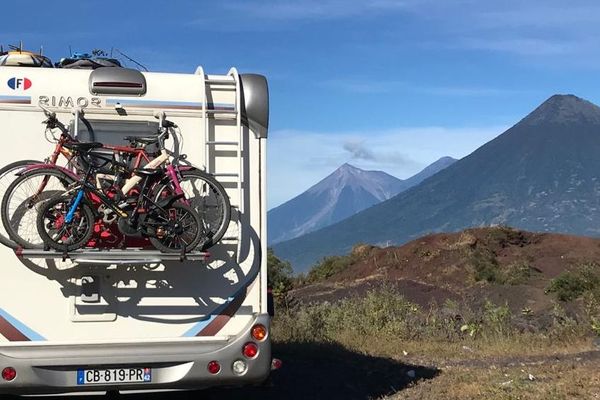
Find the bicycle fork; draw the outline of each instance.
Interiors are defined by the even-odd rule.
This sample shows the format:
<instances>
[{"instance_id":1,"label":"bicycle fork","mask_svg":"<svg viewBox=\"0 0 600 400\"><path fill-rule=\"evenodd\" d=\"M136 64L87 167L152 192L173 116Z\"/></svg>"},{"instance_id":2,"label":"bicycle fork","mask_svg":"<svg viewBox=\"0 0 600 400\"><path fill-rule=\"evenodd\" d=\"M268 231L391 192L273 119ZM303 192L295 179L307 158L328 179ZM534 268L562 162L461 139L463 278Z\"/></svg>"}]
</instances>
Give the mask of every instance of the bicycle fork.
<instances>
[{"instance_id":1,"label":"bicycle fork","mask_svg":"<svg viewBox=\"0 0 600 400\"><path fill-rule=\"evenodd\" d=\"M84 188L80 189L67 214L65 218L65 223L71 223L74 217L76 211L83 198L84 194Z\"/></svg>"}]
</instances>

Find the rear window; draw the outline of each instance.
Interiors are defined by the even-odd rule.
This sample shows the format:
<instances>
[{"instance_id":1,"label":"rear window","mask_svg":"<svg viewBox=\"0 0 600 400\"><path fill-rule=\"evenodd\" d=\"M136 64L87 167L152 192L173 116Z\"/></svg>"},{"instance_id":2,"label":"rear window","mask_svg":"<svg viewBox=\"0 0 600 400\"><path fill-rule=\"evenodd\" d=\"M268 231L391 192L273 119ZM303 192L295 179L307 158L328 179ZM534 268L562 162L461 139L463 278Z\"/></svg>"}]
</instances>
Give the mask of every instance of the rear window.
<instances>
[{"instance_id":1,"label":"rear window","mask_svg":"<svg viewBox=\"0 0 600 400\"><path fill-rule=\"evenodd\" d=\"M78 140L85 142L99 142L110 145L124 146L129 143L124 139L127 136L137 136L141 137L156 136L159 132L159 123L152 121L129 121L101 120L81 119L78 124L78 131L74 133ZM70 131L73 132L73 122L71 122L71 127ZM149 145L148 150L152 150Z\"/></svg>"}]
</instances>

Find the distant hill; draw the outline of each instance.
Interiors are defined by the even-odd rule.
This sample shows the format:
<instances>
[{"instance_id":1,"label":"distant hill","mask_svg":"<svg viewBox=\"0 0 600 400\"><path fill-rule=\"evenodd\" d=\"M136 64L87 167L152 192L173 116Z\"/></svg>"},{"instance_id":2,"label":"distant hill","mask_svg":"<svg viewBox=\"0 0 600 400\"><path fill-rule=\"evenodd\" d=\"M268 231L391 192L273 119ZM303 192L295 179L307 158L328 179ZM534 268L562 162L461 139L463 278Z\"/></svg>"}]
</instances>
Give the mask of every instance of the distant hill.
<instances>
[{"instance_id":1,"label":"distant hill","mask_svg":"<svg viewBox=\"0 0 600 400\"><path fill-rule=\"evenodd\" d=\"M354 244L360 242L401 244L430 232L449 232L471 227L505 224L533 231L568 233L593 236L600 236L600 107L573 95L554 95L510 129L465 157L415 187L329 227L273 246L278 257L291 261L296 271L303 271L323 256L348 252Z\"/></svg>"},{"instance_id":2,"label":"distant hill","mask_svg":"<svg viewBox=\"0 0 600 400\"><path fill-rule=\"evenodd\" d=\"M448 300L467 303L474 309L479 309L485 301L489 300L496 304L508 304L516 315L520 315L523 309L531 309L531 314L541 326L548 322L558 294L547 291L551 281L566 270L573 271L600 260L600 239L557 234L527 232L504 227L470 229L456 233L442 233L425 236L398 247L379 248L368 246L359 246L347 257L350 261L345 268L324 280L297 287L292 292L294 297L304 302L331 301L355 295L361 295L369 289L382 285L395 285L407 300L427 308L433 302L443 304ZM600 267L594 266L590 271L600 274Z\"/></svg>"},{"instance_id":3,"label":"distant hill","mask_svg":"<svg viewBox=\"0 0 600 400\"><path fill-rule=\"evenodd\" d=\"M381 171L369 171L363 170L346 163L331 174L298 196L268 212L268 233L269 243L275 243L294 238L340 221L358 212L390 198L397 194L414 186L456 161L450 157L443 157L415 175L405 180L401 180Z\"/></svg>"}]
</instances>

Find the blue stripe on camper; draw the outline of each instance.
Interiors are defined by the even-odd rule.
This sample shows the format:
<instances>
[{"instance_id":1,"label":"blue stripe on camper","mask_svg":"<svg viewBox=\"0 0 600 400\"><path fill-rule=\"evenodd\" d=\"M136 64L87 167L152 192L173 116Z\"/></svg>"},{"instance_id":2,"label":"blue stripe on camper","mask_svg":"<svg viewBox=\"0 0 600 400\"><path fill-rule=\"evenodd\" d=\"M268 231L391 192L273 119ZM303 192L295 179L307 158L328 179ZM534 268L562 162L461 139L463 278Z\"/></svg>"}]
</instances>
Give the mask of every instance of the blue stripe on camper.
<instances>
[{"instance_id":1,"label":"blue stripe on camper","mask_svg":"<svg viewBox=\"0 0 600 400\"><path fill-rule=\"evenodd\" d=\"M4 309L0 308L0 316L1 316L32 341L46 341L46 339L30 328L8 313Z\"/></svg>"},{"instance_id":2,"label":"blue stripe on camper","mask_svg":"<svg viewBox=\"0 0 600 400\"><path fill-rule=\"evenodd\" d=\"M29 96L18 96L4 95L0 95L0 103L12 103L27 104L31 104L31 97Z\"/></svg>"}]
</instances>

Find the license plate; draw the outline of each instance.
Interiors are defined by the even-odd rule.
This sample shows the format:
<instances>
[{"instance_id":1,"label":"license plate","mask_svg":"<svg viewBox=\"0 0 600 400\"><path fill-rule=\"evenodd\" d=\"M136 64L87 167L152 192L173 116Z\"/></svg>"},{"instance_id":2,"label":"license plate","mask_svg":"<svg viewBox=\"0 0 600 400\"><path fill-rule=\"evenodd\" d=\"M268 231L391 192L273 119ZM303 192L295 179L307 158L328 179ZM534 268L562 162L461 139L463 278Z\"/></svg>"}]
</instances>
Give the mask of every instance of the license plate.
<instances>
[{"instance_id":1,"label":"license plate","mask_svg":"<svg viewBox=\"0 0 600 400\"><path fill-rule=\"evenodd\" d=\"M148 383L152 381L152 373L151 368L125 368L103 369L81 369L77 370L77 385L98 384L129 383Z\"/></svg>"}]
</instances>

